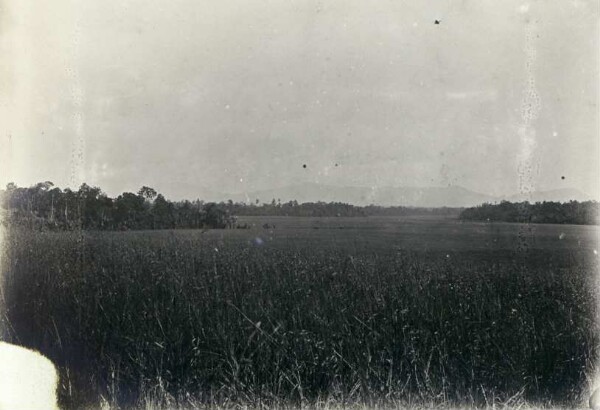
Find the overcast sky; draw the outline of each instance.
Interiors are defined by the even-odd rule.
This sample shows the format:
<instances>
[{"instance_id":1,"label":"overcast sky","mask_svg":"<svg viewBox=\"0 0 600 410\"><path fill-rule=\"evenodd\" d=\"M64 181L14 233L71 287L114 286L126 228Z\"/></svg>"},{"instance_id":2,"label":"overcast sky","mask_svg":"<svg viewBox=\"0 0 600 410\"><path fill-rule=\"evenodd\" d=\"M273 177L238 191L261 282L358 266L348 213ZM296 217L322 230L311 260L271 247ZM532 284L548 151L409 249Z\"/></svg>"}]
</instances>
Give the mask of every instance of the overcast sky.
<instances>
[{"instance_id":1,"label":"overcast sky","mask_svg":"<svg viewBox=\"0 0 600 410\"><path fill-rule=\"evenodd\" d=\"M0 81L1 132L0 184L13 181L22 186L49 179L61 187L78 185L85 181L113 195L148 184L172 198L195 198L211 192L245 192L305 182L345 186L439 186L456 185L487 194L515 194L521 191L574 188L600 198L599 87L599 15L597 1L399 1L312 1L204 1L200 0L66 1L3 0L0 39Z\"/></svg>"}]
</instances>

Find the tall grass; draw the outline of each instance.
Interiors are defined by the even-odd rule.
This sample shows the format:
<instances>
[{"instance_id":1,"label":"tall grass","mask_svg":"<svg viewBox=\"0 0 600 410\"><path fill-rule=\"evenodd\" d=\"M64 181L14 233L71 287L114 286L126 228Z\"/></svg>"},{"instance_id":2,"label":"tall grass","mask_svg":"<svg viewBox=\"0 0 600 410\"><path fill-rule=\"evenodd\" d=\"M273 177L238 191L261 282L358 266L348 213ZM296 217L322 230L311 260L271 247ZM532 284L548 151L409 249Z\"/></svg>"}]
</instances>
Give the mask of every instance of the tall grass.
<instances>
[{"instance_id":1,"label":"tall grass","mask_svg":"<svg viewBox=\"0 0 600 410\"><path fill-rule=\"evenodd\" d=\"M391 251L348 254L324 243L278 249L236 241L218 244L195 233L32 233L12 231L3 251L3 293L8 314L3 318L4 338L41 350L61 368L61 402L68 408L103 402L118 406L142 405L146 401L161 405L212 404L318 403L329 399L337 403L379 403L382 399L437 403L472 403L476 405L522 400L568 404L578 401L599 351L592 280L596 262L565 251L452 253Z\"/></svg>"}]
</instances>

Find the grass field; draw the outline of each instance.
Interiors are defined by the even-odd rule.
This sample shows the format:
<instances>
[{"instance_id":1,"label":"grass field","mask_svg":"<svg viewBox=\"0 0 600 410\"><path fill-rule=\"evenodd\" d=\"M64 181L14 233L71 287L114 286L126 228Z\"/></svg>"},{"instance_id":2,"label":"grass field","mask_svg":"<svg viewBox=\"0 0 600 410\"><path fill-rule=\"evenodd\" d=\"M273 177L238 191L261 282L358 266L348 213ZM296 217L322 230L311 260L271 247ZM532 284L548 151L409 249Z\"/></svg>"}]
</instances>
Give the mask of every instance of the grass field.
<instances>
[{"instance_id":1,"label":"grass field","mask_svg":"<svg viewBox=\"0 0 600 410\"><path fill-rule=\"evenodd\" d=\"M240 219L252 228L241 230L35 233L14 230L5 238L3 250L3 293L7 314L3 319L4 338L39 349L58 364L62 375L61 402L67 408L105 404L115 407L274 406L425 406L562 405L570 408L583 402L593 375L599 347L595 294L598 266L598 227L588 226L470 223L438 218L325 218L249 217Z\"/></svg>"}]
</instances>

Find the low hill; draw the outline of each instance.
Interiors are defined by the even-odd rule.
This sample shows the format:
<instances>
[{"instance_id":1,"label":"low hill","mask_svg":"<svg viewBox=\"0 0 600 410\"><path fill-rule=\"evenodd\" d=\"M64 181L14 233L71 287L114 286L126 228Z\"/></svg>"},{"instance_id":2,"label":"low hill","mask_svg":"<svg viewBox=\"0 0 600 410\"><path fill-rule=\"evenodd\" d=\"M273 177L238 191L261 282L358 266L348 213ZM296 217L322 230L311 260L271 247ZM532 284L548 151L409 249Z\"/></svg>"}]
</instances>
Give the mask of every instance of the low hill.
<instances>
[{"instance_id":1,"label":"low hill","mask_svg":"<svg viewBox=\"0 0 600 410\"><path fill-rule=\"evenodd\" d=\"M272 189L220 195L221 201L230 199L236 202L255 203L257 199L262 203L269 203L273 199L285 202L294 200L300 203L307 202L339 202L359 206L373 205L386 206L424 207L471 207L486 203L498 203L505 199L511 202L567 202L574 200L581 202L596 199L576 189L562 189L542 191L536 191L529 194L522 194L498 196L487 195L458 186L436 187L378 187L336 186L313 183L303 183Z\"/></svg>"},{"instance_id":2,"label":"low hill","mask_svg":"<svg viewBox=\"0 0 600 410\"><path fill-rule=\"evenodd\" d=\"M347 186L343 187L310 183L305 183L284 187L243 193L227 194L222 197L235 201L254 202L258 199L262 203L267 203L273 199L280 199L283 203L294 199L300 203L307 202L340 202L360 206L364 206L374 204L382 206L440 207L458 207L473 206L485 202L493 201L497 199L491 196L474 192L458 186L440 187L359 187Z\"/></svg>"}]
</instances>

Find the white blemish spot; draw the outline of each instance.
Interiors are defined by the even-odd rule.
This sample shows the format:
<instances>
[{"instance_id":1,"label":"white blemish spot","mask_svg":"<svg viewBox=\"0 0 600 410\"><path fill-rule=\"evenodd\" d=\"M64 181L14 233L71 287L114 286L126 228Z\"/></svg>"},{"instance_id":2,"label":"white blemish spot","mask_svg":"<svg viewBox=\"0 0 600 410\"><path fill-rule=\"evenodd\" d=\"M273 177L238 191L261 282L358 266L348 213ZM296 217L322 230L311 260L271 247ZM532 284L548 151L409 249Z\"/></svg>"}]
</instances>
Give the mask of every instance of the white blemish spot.
<instances>
[{"instance_id":1,"label":"white blemish spot","mask_svg":"<svg viewBox=\"0 0 600 410\"><path fill-rule=\"evenodd\" d=\"M2 365L0 369L0 409L58 409L56 392L58 379L58 374L53 363L38 352L0 341L0 361Z\"/></svg>"},{"instance_id":2,"label":"white blemish spot","mask_svg":"<svg viewBox=\"0 0 600 410\"><path fill-rule=\"evenodd\" d=\"M589 405L591 409L595 410L599 410L600 408L600 389L596 389L591 396L589 401Z\"/></svg>"}]
</instances>

